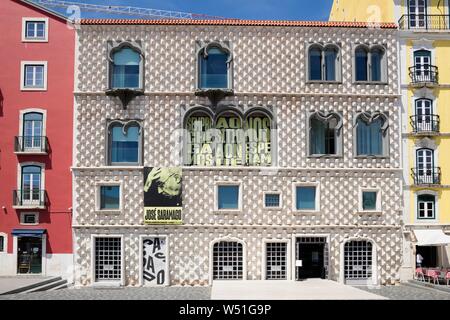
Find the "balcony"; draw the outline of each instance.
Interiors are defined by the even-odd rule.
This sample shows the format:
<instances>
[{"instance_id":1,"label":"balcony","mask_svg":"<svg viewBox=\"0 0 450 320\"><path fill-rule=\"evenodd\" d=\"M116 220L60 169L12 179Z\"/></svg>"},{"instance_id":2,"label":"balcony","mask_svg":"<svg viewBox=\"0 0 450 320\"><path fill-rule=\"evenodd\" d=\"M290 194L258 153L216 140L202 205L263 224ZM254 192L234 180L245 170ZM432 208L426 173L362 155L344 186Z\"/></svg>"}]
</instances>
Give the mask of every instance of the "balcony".
<instances>
[{"instance_id":1,"label":"balcony","mask_svg":"<svg viewBox=\"0 0 450 320\"><path fill-rule=\"evenodd\" d=\"M48 202L47 199L47 194L45 190L33 189L26 189L22 190L13 190L13 209L45 209Z\"/></svg>"},{"instance_id":2,"label":"balcony","mask_svg":"<svg viewBox=\"0 0 450 320\"><path fill-rule=\"evenodd\" d=\"M47 137L43 136L16 136L14 144L14 154L40 155L44 155L48 154L48 141Z\"/></svg>"},{"instance_id":3,"label":"balcony","mask_svg":"<svg viewBox=\"0 0 450 320\"><path fill-rule=\"evenodd\" d=\"M430 136L434 135L438 135L440 131L440 119L439 115L417 115L410 117L411 125L413 129L413 133L417 135Z\"/></svg>"},{"instance_id":4,"label":"balcony","mask_svg":"<svg viewBox=\"0 0 450 320\"><path fill-rule=\"evenodd\" d=\"M436 15L414 14L407 15L403 15L399 20L399 30L412 30L416 31L431 30L450 30L450 24L449 26L450 19L450 15Z\"/></svg>"},{"instance_id":5,"label":"balcony","mask_svg":"<svg viewBox=\"0 0 450 320\"><path fill-rule=\"evenodd\" d=\"M441 168L439 167L435 167L433 168L413 168L411 169L412 173L412 177L414 180L414 185L419 186L425 186L440 185L441 183Z\"/></svg>"},{"instance_id":6,"label":"balcony","mask_svg":"<svg viewBox=\"0 0 450 320\"><path fill-rule=\"evenodd\" d=\"M420 86L433 86L438 84L438 67L431 65L422 65L418 66L414 66L409 68L409 74L413 85Z\"/></svg>"}]
</instances>

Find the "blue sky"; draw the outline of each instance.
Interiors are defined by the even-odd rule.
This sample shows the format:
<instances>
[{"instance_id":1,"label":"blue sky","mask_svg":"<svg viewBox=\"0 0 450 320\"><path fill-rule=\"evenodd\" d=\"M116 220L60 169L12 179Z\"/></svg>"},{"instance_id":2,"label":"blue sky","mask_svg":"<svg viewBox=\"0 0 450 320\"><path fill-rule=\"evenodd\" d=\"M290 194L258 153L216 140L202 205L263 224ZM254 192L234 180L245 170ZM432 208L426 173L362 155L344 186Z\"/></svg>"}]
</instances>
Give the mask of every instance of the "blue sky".
<instances>
[{"instance_id":1,"label":"blue sky","mask_svg":"<svg viewBox=\"0 0 450 320\"><path fill-rule=\"evenodd\" d=\"M327 20L332 3L332 0L70 0L73 2L107 5L120 5L187 12L198 13L232 18L251 19L295 20ZM82 12L82 17L105 17L105 14L99 13L90 13ZM61 12L61 9L54 9Z\"/></svg>"}]
</instances>

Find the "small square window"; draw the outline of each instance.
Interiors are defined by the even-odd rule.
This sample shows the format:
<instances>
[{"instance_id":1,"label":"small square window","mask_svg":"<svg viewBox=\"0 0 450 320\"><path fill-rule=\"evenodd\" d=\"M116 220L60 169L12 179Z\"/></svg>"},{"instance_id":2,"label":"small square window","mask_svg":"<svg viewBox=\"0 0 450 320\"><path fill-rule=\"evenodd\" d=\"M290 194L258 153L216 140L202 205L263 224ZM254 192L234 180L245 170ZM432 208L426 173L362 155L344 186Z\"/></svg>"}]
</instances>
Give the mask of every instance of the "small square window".
<instances>
[{"instance_id":1,"label":"small square window","mask_svg":"<svg viewBox=\"0 0 450 320\"><path fill-rule=\"evenodd\" d=\"M101 186L100 189L100 210L119 210L120 208L120 186Z\"/></svg>"},{"instance_id":2,"label":"small square window","mask_svg":"<svg viewBox=\"0 0 450 320\"><path fill-rule=\"evenodd\" d=\"M26 225L34 225L39 224L39 214L37 213L33 213L23 212L22 214L21 212L20 222L21 224Z\"/></svg>"},{"instance_id":3,"label":"small square window","mask_svg":"<svg viewBox=\"0 0 450 320\"><path fill-rule=\"evenodd\" d=\"M235 185L221 185L223 186L218 186L218 209L221 210L231 209L232 210L238 210L239 208L239 186Z\"/></svg>"},{"instance_id":4,"label":"small square window","mask_svg":"<svg viewBox=\"0 0 450 320\"><path fill-rule=\"evenodd\" d=\"M316 205L316 187L314 186L306 186L302 187L296 187L296 209L299 210L309 210L313 211L317 210Z\"/></svg>"},{"instance_id":5,"label":"small square window","mask_svg":"<svg viewBox=\"0 0 450 320\"><path fill-rule=\"evenodd\" d=\"M265 195L265 200L264 200L266 209L267 208L279 208L280 206L280 194L274 193L268 193L266 194Z\"/></svg>"},{"instance_id":6,"label":"small square window","mask_svg":"<svg viewBox=\"0 0 450 320\"><path fill-rule=\"evenodd\" d=\"M378 193L375 191L364 191L362 194L362 207L364 211L373 211L377 210L377 199Z\"/></svg>"}]
</instances>

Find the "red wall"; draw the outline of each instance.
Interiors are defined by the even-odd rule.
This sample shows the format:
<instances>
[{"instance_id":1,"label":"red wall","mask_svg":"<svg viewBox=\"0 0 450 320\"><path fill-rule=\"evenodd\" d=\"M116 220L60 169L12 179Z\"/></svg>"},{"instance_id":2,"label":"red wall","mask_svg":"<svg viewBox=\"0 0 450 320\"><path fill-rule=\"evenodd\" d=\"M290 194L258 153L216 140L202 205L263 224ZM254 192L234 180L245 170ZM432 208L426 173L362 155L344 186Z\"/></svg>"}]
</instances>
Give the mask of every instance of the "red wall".
<instances>
[{"instance_id":1,"label":"red wall","mask_svg":"<svg viewBox=\"0 0 450 320\"><path fill-rule=\"evenodd\" d=\"M67 26L65 21L42 11L14 0L0 0L0 88L1 92L0 101L0 232L8 233L8 252L12 253L13 240L11 234L12 229L19 228L47 229L47 253L72 253L71 213L68 209L72 207L72 183L70 168L72 161L74 66L75 31ZM31 227L19 225L20 211L12 208L12 192L17 189L18 163L31 161L45 163L45 189L50 203L45 210L40 210L39 225ZM31 156L17 156L14 152L14 137L19 135L19 111L28 108L47 109L46 133L51 149L49 155ZM48 61L47 84L47 91L37 92L21 92L20 87L20 72L21 61ZM22 43L22 17L49 17L48 43Z\"/></svg>"}]
</instances>

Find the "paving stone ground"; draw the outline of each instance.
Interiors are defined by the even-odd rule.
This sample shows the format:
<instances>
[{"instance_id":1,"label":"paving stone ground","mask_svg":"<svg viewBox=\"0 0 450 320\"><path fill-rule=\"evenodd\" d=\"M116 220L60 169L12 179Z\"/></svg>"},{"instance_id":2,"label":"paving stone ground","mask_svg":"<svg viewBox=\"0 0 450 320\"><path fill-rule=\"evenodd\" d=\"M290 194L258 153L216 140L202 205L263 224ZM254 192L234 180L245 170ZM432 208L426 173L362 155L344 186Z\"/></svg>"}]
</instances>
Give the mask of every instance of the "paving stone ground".
<instances>
[{"instance_id":1,"label":"paving stone ground","mask_svg":"<svg viewBox=\"0 0 450 320\"><path fill-rule=\"evenodd\" d=\"M211 295L211 291L209 287L166 287L162 288L128 288L106 289L83 288L79 289L64 289L52 291L29 293L10 295L6 295L0 296L0 300L209 300Z\"/></svg>"},{"instance_id":2,"label":"paving stone ground","mask_svg":"<svg viewBox=\"0 0 450 320\"><path fill-rule=\"evenodd\" d=\"M65 289L53 291L31 293L10 295L0 295L0 300L209 300L211 297L211 287L165 287L163 288L136 288L102 289L86 288L76 289ZM357 287L360 289L394 300L450 300L450 293L424 288L420 288L404 285L397 286L384 286L380 288L373 288Z\"/></svg>"},{"instance_id":3,"label":"paving stone ground","mask_svg":"<svg viewBox=\"0 0 450 320\"><path fill-rule=\"evenodd\" d=\"M388 298L391 300L450 300L450 293L439 291L434 289L422 288L415 287L407 285L399 285L397 286L383 286L379 288L373 288L357 287L359 288L375 294L383 296Z\"/></svg>"}]
</instances>

